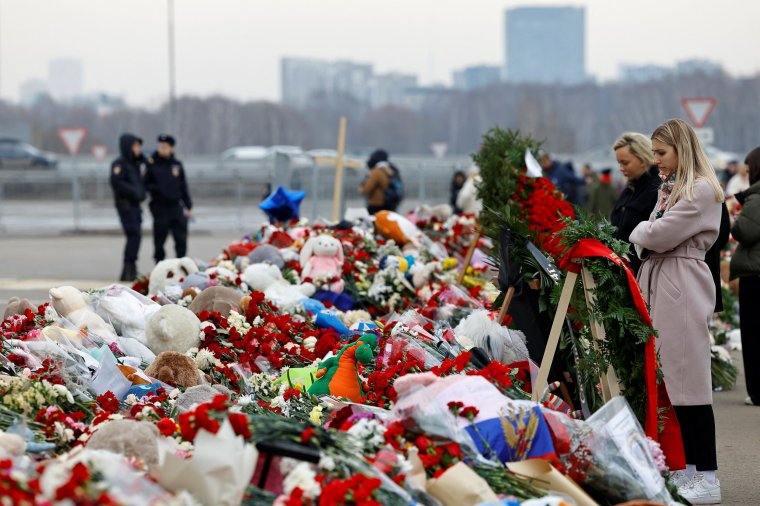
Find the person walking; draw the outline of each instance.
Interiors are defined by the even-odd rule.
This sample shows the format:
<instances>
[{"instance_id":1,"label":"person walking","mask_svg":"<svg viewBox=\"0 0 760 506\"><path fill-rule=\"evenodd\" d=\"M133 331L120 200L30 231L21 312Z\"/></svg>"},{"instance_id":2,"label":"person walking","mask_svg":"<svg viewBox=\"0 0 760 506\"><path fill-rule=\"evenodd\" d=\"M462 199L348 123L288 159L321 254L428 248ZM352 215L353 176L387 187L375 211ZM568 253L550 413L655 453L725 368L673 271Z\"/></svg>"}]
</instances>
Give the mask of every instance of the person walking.
<instances>
[{"instance_id":1,"label":"person walking","mask_svg":"<svg viewBox=\"0 0 760 506\"><path fill-rule=\"evenodd\" d=\"M686 470L675 473L672 480L679 486L679 493L692 504L717 504L721 502L720 482L716 477L717 466L715 424L712 403L710 332L707 324L715 306L715 289L710 269L704 260L706 252L718 238L724 194L713 169L692 128L681 119L671 119L659 126L652 135L653 154L662 180L655 209L648 220L637 225L629 238L643 262L638 274L638 281L652 309L652 315L666 388L680 425L687 466Z\"/></svg>"},{"instance_id":2,"label":"person walking","mask_svg":"<svg viewBox=\"0 0 760 506\"><path fill-rule=\"evenodd\" d=\"M635 227L640 223L648 219L657 201L658 191L661 181L657 167L653 166L652 145L651 140L646 136L637 132L625 132L614 142L613 147L621 173L627 180L626 186L614 204L610 217L610 223L616 227L615 238L629 242L630 235ZM628 259L634 274L638 273L641 263L632 244L629 250Z\"/></svg>"},{"instance_id":3,"label":"person walking","mask_svg":"<svg viewBox=\"0 0 760 506\"><path fill-rule=\"evenodd\" d=\"M478 197L478 187L482 180L479 167L474 164L468 169L468 177L458 195L456 203L458 208L460 208L462 213L478 216L482 209L482 202Z\"/></svg>"},{"instance_id":4,"label":"person walking","mask_svg":"<svg viewBox=\"0 0 760 506\"><path fill-rule=\"evenodd\" d=\"M730 279L739 278L739 296L740 326L745 376L748 395L744 403L748 405L760 406L760 370L757 366L760 361L760 315L757 310L760 293L760 146L749 153L745 161L749 168L750 187L741 197L743 207L732 228L732 234L738 245L730 263Z\"/></svg>"},{"instance_id":5,"label":"person walking","mask_svg":"<svg viewBox=\"0 0 760 506\"><path fill-rule=\"evenodd\" d=\"M366 196L367 202L367 209L369 214L373 215L382 210L386 210L395 211L398 206L398 202L390 202L386 195L390 186L392 177L398 176L398 170L391 166L388 160L388 154L385 150L379 149L372 153L367 162L369 173L367 177L362 183L359 188L360 193Z\"/></svg>"},{"instance_id":6,"label":"person walking","mask_svg":"<svg viewBox=\"0 0 760 506\"><path fill-rule=\"evenodd\" d=\"M151 201L149 205L153 220L154 258L156 263L165 258L164 244L169 234L172 234L177 258L185 257L187 249L188 220L192 215L192 204L182 163L175 156L175 139L170 135L163 134L158 137L158 149L149 160L145 177L145 185L151 196Z\"/></svg>"},{"instance_id":7,"label":"person walking","mask_svg":"<svg viewBox=\"0 0 760 506\"><path fill-rule=\"evenodd\" d=\"M142 139L130 133L124 133L119 140L120 156L111 163L110 182L113 192L115 205L126 240L123 256L123 265L119 281L135 281L137 277L137 262L141 239L141 227L142 217L141 202L145 200L146 194L140 173L145 169L145 159L142 153Z\"/></svg>"}]
</instances>

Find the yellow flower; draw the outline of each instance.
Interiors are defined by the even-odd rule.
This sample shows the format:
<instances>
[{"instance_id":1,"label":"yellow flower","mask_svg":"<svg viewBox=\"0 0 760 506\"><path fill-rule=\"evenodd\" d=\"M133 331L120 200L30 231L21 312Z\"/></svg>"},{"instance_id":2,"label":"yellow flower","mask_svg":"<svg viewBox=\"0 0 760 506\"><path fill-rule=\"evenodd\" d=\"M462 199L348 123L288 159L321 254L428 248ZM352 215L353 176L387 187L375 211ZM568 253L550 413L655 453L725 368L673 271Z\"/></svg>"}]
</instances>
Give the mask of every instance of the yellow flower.
<instances>
[{"instance_id":1,"label":"yellow flower","mask_svg":"<svg viewBox=\"0 0 760 506\"><path fill-rule=\"evenodd\" d=\"M458 264L458 260L454 258L450 257L447 257L442 263L442 268L445 270L450 270L456 268Z\"/></svg>"},{"instance_id":2,"label":"yellow flower","mask_svg":"<svg viewBox=\"0 0 760 506\"><path fill-rule=\"evenodd\" d=\"M320 406L315 406L311 411L309 415L309 418L310 422L316 425L320 425L322 421L322 407Z\"/></svg>"}]
</instances>

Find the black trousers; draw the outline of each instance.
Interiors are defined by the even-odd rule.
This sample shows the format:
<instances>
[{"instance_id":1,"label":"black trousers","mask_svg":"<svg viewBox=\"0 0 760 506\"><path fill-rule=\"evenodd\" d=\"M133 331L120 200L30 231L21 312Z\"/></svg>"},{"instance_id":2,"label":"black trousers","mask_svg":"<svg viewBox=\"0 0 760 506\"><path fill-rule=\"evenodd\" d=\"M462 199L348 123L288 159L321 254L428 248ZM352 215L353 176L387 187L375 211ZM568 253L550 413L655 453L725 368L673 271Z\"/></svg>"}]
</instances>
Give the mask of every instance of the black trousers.
<instances>
[{"instance_id":1,"label":"black trousers","mask_svg":"<svg viewBox=\"0 0 760 506\"><path fill-rule=\"evenodd\" d=\"M760 298L760 276L751 276L741 277L739 283L740 324L743 360L747 391L754 405L760 405L760 313L757 309Z\"/></svg>"},{"instance_id":2,"label":"black trousers","mask_svg":"<svg viewBox=\"0 0 760 506\"><path fill-rule=\"evenodd\" d=\"M687 464L695 465L698 471L710 471L717 470L716 441L716 436L714 416L712 405L699 405L695 406L673 406L680 426Z\"/></svg>"},{"instance_id":3,"label":"black trousers","mask_svg":"<svg viewBox=\"0 0 760 506\"><path fill-rule=\"evenodd\" d=\"M126 238L126 243L123 254L123 263L133 263L137 261L141 239L141 218L142 212L140 206L124 206L122 207L117 207L117 210L123 231Z\"/></svg>"},{"instance_id":4,"label":"black trousers","mask_svg":"<svg viewBox=\"0 0 760 506\"><path fill-rule=\"evenodd\" d=\"M187 219L184 215L184 211L181 205L169 206L163 206L151 203L150 208L153 218L154 258L156 262L163 260L165 257L164 245L170 232L174 241L176 256L179 258L186 256L188 227Z\"/></svg>"}]
</instances>

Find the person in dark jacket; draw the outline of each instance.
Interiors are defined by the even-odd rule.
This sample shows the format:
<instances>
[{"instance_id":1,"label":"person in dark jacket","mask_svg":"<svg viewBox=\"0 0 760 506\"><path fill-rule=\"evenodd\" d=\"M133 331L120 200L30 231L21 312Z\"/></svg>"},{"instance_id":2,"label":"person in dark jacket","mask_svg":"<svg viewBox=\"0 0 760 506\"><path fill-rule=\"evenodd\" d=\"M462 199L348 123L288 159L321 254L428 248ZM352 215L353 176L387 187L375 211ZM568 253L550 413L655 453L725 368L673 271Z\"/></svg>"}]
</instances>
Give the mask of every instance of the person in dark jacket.
<instances>
[{"instance_id":1,"label":"person in dark jacket","mask_svg":"<svg viewBox=\"0 0 760 506\"><path fill-rule=\"evenodd\" d=\"M742 209L735 221L731 232L738 245L730 264L730 279L739 278L739 303L742 350L747 391L749 395L745 400L745 404L760 406L760 332L760 312L758 312L758 300L760 300L760 146L749 153L745 161L749 168L750 188L741 194Z\"/></svg>"},{"instance_id":2,"label":"person in dark jacket","mask_svg":"<svg viewBox=\"0 0 760 506\"><path fill-rule=\"evenodd\" d=\"M126 240L123 256L123 266L119 281L133 281L137 279L137 261L141 239L141 202L145 200L146 194L141 175L145 167L145 158L142 154L142 140L133 134L125 133L119 139L120 156L111 163L110 182L113 191L115 204Z\"/></svg>"},{"instance_id":3,"label":"person in dark jacket","mask_svg":"<svg viewBox=\"0 0 760 506\"><path fill-rule=\"evenodd\" d=\"M657 167L653 166L653 157L651 140L643 134L634 132L627 132L617 139L613 147L622 175L627 178L627 185L616 201L610 216L610 221L617 229L614 238L630 242L629 238L634 228L643 221L647 221L657 202L658 192L661 181ZM637 274L641 264L632 244L629 249L628 259L633 272Z\"/></svg>"},{"instance_id":4,"label":"person in dark jacket","mask_svg":"<svg viewBox=\"0 0 760 506\"><path fill-rule=\"evenodd\" d=\"M184 170L182 163L174 155L175 139L169 135L163 134L158 137L158 149L149 160L145 178L145 185L151 196L150 208L153 219L154 259L157 263L165 258L164 244L170 232L173 238L177 258L185 257L187 249L188 221L192 214L192 203L189 193Z\"/></svg>"},{"instance_id":5,"label":"person in dark jacket","mask_svg":"<svg viewBox=\"0 0 760 506\"><path fill-rule=\"evenodd\" d=\"M716 288L716 298L715 313L721 312L724 310L721 286L720 269L721 253L728 242L730 235L730 216L725 202L722 203L722 213L719 234L718 238L711 248L706 252L705 261L710 269Z\"/></svg>"},{"instance_id":6,"label":"person in dark jacket","mask_svg":"<svg viewBox=\"0 0 760 506\"><path fill-rule=\"evenodd\" d=\"M586 203L586 210L593 216L599 218L607 218L613 210L617 200L618 194L612 183L612 169L607 168L602 170L602 173L598 181L592 187L588 195Z\"/></svg>"},{"instance_id":7,"label":"person in dark jacket","mask_svg":"<svg viewBox=\"0 0 760 506\"><path fill-rule=\"evenodd\" d=\"M466 181L466 176L464 172L460 170L455 172L452 179L451 183L450 192L450 204L455 214L462 214L462 209L457 206L457 198L460 192Z\"/></svg>"},{"instance_id":8,"label":"person in dark jacket","mask_svg":"<svg viewBox=\"0 0 760 506\"><path fill-rule=\"evenodd\" d=\"M585 198L585 179L575 174L572 164L563 164L557 161L553 160L549 154L544 152L539 159L544 172L544 176L550 180L558 190L563 193L567 201L576 206L583 206Z\"/></svg>"}]
</instances>

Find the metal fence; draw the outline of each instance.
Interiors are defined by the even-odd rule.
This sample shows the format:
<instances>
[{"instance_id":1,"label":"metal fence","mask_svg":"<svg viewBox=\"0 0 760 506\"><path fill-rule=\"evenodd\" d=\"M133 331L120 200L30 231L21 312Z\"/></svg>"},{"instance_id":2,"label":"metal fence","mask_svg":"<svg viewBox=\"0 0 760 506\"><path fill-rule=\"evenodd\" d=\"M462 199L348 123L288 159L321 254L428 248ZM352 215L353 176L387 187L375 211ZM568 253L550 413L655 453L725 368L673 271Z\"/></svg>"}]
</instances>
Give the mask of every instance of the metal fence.
<instances>
[{"instance_id":1,"label":"metal fence","mask_svg":"<svg viewBox=\"0 0 760 506\"><path fill-rule=\"evenodd\" d=\"M279 156L275 159L246 162L229 162L210 157L194 157L184 161L190 192L194 202L195 228L210 230L248 230L259 225L265 217L258 206L270 189L280 185L293 189L305 191L307 195L301 206L301 215L313 219L331 217L335 167ZM84 232L118 230L118 220L113 205L109 177L109 163L97 161L90 157L78 157L62 160L57 169L0 170L0 231L7 233L32 233L62 231ZM400 169L405 189L405 199L400 209L405 211L421 203L448 203L452 176L456 170L466 170L471 162L466 158L450 158L444 159L401 157L392 160ZM367 170L345 168L343 184L343 208L364 206L364 198L358 193L358 187L367 174ZM146 217L144 225L149 227Z\"/></svg>"}]
</instances>

